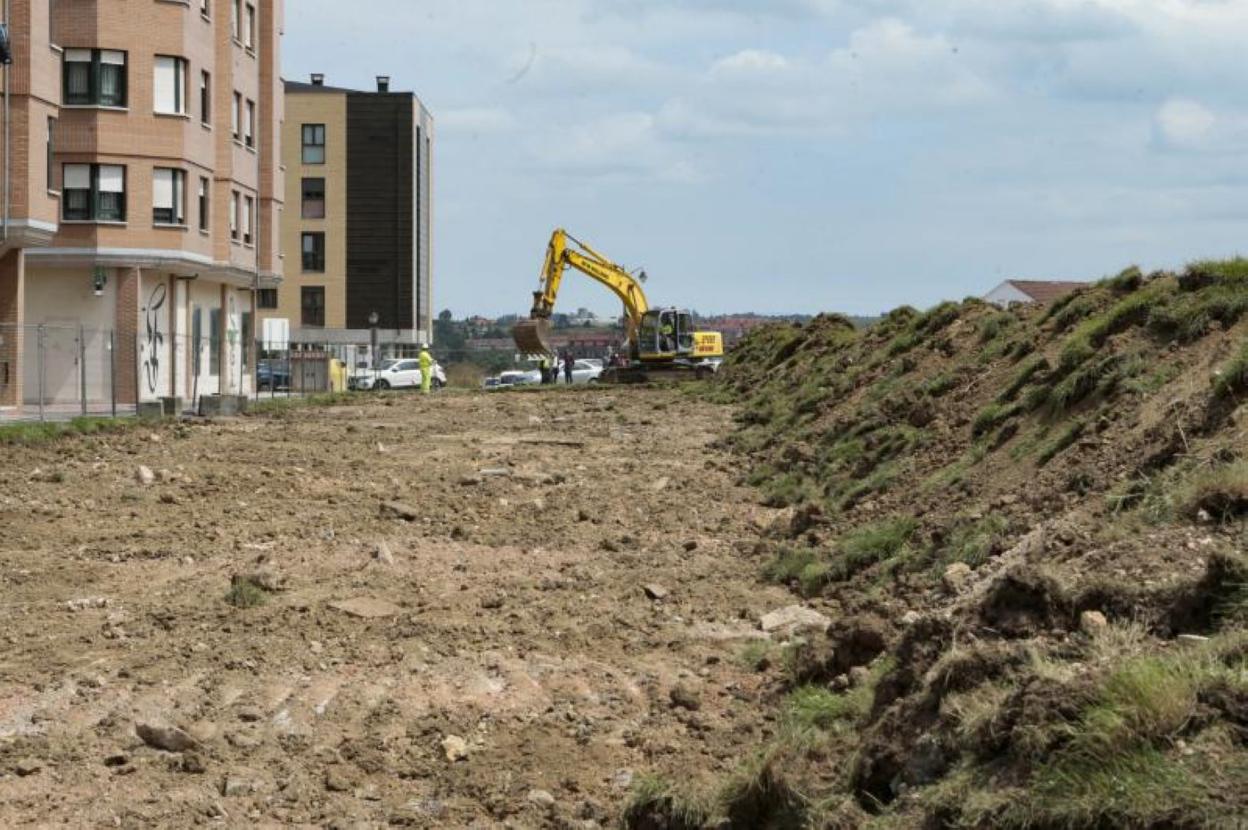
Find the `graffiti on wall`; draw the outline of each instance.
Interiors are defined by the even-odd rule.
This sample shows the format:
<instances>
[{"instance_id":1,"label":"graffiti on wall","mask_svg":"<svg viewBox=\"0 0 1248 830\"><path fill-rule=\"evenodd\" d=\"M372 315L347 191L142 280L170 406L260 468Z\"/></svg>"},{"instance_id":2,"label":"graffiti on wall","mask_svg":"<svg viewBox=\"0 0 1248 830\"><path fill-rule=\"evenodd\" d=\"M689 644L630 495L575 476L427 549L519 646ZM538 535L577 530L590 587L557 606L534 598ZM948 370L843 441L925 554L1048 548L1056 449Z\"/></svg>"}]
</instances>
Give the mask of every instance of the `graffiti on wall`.
<instances>
[{"instance_id":1,"label":"graffiti on wall","mask_svg":"<svg viewBox=\"0 0 1248 830\"><path fill-rule=\"evenodd\" d=\"M163 283L157 283L149 296L145 311L145 332L144 349L147 356L143 363L148 394L157 394L160 378L161 352L165 339L165 334L162 328L162 316L160 312L167 300L167 286Z\"/></svg>"},{"instance_id":2,"label":"graffiti on wall","mask_svg":"<svg viewBox=\"0 0 1248 830\"><path fill-rule=\"evenodd\" d=\"M239 333L237 325L237 302L235 294L231 293L227 296L226 341L226 347L227 351L226 358L227 387L232 390L236 389L235 381L237 369L236 361L238 356L239 338Z\"/></svg>"}]
</instances>

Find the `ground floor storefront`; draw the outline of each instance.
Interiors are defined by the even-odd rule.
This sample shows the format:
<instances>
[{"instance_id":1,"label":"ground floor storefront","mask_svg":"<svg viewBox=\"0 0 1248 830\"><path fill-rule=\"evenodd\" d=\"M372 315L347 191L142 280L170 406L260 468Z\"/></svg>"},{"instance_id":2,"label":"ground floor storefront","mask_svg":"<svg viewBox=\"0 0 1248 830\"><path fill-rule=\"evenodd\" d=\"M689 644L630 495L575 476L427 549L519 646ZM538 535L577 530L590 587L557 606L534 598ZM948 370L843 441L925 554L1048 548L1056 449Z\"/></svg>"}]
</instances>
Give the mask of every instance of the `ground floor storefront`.
<instances>
[{"instance_id":1,"label":"ground floor storefront","mask_svg":"<svg viewBox=\"0 0 1248 830\"><path fill-rule=\"evenodd\" d=\"M0 419L72 414L119 414L162 401L177 411L197 407L202 397L221 395L247 396L254 393L253 289L226 279L190 276L158 263L88 265L59 263L44 253L20 249L7 252L0 260Z\"/></svg>"}]
</instances>

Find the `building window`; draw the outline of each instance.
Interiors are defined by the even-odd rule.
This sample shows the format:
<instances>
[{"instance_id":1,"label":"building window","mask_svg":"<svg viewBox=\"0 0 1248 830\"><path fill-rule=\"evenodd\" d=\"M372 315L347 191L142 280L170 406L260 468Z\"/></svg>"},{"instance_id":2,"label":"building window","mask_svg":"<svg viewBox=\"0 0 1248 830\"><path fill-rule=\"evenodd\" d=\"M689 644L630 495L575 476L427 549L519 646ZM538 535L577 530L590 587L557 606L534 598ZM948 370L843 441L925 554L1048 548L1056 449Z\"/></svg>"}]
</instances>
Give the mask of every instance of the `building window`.
<instances>
[{"instance_id":1,"label":"building window","mask_svg":"<svg viewBox=\"0 0 1248 830\"><path fill-rule=\"evenodd\" d=\"M246 4L245 11L243 33L243 40L245 47L249 50L254 50L255 38L255 31L256 11L255 6L251 4Z\"/></svg>"},{"instance_id":2,"label":"building window","mask_svg":"<svg viewBox=\"0 0 1248 830\"><path fill-rule=\"evenodd\" d=\"M71 49L64 49L63 80L63 100L66 105L86 105L124 107L126 103L127 55L124 51L93 49Z\"/></svg>"},{"instance_id":3,"label":"building window","mask_svg":"<svg viewBox=\"0 0 1248 830\"><path fill-rule=\"evenodd\" d=\"M231 0L231 32L232 38L236 41L240 41L240 12L241 0Z\"/></svg>"},{"instance_id":4,"label":"building window","mask_svg":"<svg viewBox=\"0 0 1248 830\"><path fill-rule=\"evenodd\" d=\"M319 165L325 163L325 124L303 124L302 129L302 163L308 165Z\"/></svg>"},{"instance_id":5,"label":"building window","mask_svg":"<svg viewBox=\"0 0 1248 830\"><path fill-rule=\"evenodd\" d=\"M222 312L219 308L209 309L209 334L208 339L209 361L209 375L219 375L221 367Z\"/></svg>"},{"instance_id":6,"label":"building window","mask_svg":"<svg viewBox=\"0 0 1248 830\"><path fill-rule=\"evenodd\" d=\"M62 203L63 219L73 221L124 221L126 212L125 167L114 165L80 164L66 164L63 168Z\"/></svg>"},{"instance_id":7,"label":"building window","mask_svg":"<svg viewBox=\"0 0 1248 830\"><path fill-rule=\"evenodd\" d=\"M254 136L255 108L255 104L252 100L247 100L244 115L244 133L245 145L250 148L255 147Z\"/></svg>"},{"instance_id":8,"label":"building window","mask_svg":"<svg viewBox=\"0 0 1248 830\"><path fill-rule=\"evenodd\" d=\"M278 308L278 289L259 289L257 292L257 307L262 310L274 310Z\"/></svg>"},{"instance_id":9,"label":"building window","mask_svg":"<svg viewBox=\"0 0 1248 830\"><path fill-rule=\"evenodd\" d=\"M306 327L323 327L325 318L325 292L323 287L302 287L301 292L301 326Z\"/></svg>"},{"instance_id":10,"label":"building window","mask_svg":"<svg viewBox=\"0 0 1248 830\"><path fill-rule=\"evenodd\" d=\"M187 62L184 58L165 56L156 56L154 71L154 110L158 113L183 115L187 114Z\"/></svg>"},{"instance_id":11,"label":"building window","mask_svg":"<svg viewBox=\"0 0 1248 830\"><path fill-rule=\"evenodd\" d=\"M210 18L210 0L199 0L200 11L202 16L206 18Z\"/></svg>"},{"instance_id":12,"label":"building window","mask_svg":"<svg viewBox=\"0 0 1248 830\"><path fill-rule=\"evenodd\" d=\"M253 239L253 223L254 201L252 196L245 196L243 203L243 238L244 244L252 245Z\"/></svg>"},{"instance_id":13,"label":"building window","mask_svg":"<svg viewBox=\"0 0 1248 830\"><path fill-rule=\"evenodd\" d=\"M231 239L237 241L239 238L239 213L240 193L232 190L229 208L229 217L230 233Z\"/></svg>"},{"instance_id":14,"label":"building window","mask_svg":"<svg viewBox=\"0 0 1248 830\"><path fill-rule=\"evenodd\" d=\"M325 217L325 178L303 178L302 183L302 218L320 219Z\"/></svg>"},{"instance_id":15,"label":"building window","mask_svg":"<svg viewBox=\"0 0 1248 830\"><path fill-rule=\"evenodd\" d=\"M302 268L303 272L321 273L325 272L325 234L319 232L302 234Z\"/></svg>"},{"instance_id":16,"label":"building window","mask_svg":"<svg viewBox=\"0 0 1248 830\"><path fill-rule=\"evenodd\" d=\"M198 201L199 217L199 229L205 232L209 231L210 202L209 204L209 180L202 176L199 181Z\"/></svg>"},{"instance_id":17,"label":"building window","mask_svg":"<svg viewBox=\"0 0 1248 830\"><path fill-rule=\"evenodd\" d=\"M56 191L54 155L55 151L54 138L57 119L49 117L47 121L46 162L46 169L47 189L51 191Z\"/></svg>"},{"instance_id":18,"label":"building window","mask_svg":"<svg viewBox=\"0 0 1248 830\"><path fill-rule=\"evenodd\" d=\"M232 120L231 125L233 138L237 141L241 139L240 130L242 99L242 95L237 91L233 93L233 99Z\"/></svg>"},{"instance_id":19,"label":"building window","mask_svg":"<svg viewBox=\"0 0 1248 830\"><path fill-rule=\"evenodd\" d=\"M201 123L206 125L210 124L211 118L211 76L209 72L201 70L200 99Z\"/></svg>"},{"instance_id":20,"label":"building window","mask_svg":"<svg viewBox=\"0 0 1248 830\"><path fill-rule=\"evenodd\" d=\"M153 178L153 220L155 224L174 225L185 225L185 187L186 173L181 169L155 168Z\"/></svg>"}]
</instances>

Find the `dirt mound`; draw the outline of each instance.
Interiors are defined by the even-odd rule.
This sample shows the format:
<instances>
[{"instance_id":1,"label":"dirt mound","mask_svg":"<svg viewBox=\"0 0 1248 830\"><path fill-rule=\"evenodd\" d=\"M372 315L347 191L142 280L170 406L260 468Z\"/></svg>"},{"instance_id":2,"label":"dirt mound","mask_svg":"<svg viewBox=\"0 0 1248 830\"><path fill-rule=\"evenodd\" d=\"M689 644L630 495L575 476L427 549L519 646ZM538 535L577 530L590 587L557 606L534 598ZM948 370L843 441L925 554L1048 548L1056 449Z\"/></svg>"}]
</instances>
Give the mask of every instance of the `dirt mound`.
<instances>
[{"instance_id":1,"label":"dirt mound","mask_svg":"<svg viewBox=\"0 0 1248 830\"><path fill-rule=\"evenodd\" d=\"M757 488L763 504L787 509L794 532L773 534L762 578L794 588L833 617L828 643L806 643L794 651L787 706L806 706L820 688L826 710L858 713L800 738L806 760L785 764L783 774L804 785L811 817L850 827L876 812L904 824L935 826L1218 826L1248 808L1248 748L1243 741L1244 631L1248 624L1248 573L1241 553L1248 541L1248 260L1198 263L1178 274L1128 270L1049 306L999 309L975 300L893 312L862 332L833 316L755 331L727 361L711 397L737 403L736 430L722 442L751 461L741 480ZM887 624L858 621L865 606Z\"/></svg>"}]
</instances>

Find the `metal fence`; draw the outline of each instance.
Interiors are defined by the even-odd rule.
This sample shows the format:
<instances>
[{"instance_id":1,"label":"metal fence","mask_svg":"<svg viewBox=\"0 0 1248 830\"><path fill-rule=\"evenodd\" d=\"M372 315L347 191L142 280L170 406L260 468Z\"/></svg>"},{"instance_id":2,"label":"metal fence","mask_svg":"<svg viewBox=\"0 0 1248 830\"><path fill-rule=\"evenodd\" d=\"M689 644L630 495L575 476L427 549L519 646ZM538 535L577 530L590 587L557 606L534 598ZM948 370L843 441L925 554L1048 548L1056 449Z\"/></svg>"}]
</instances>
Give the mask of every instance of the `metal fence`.
<instances>
[{"instance_id":1,"label":"metal fence","mask_svg":"<svg viewBox=\"0 0 1248 830\"><path fill-rule=\"evenodd\" d=\"M174 335L152 330L125 337L112 330L70 324L0 325L0 421L29 420L64 420L80 416L125 416L143 412L152 406L167 414L204 411L204 400L222 395L263 399L372 388L382 385L420 384L409 375L397 383L390 369L396 361L417 361L419 346L409 342L380 343L375 350L366 345L273 343L251 340L208 316L201 330ZM433 348L433 357L444 369L454 364L476 362L481 375L479 352ZM493 368L531 368L519 355L508 361Z\"/></svg>"}]
</instances>

